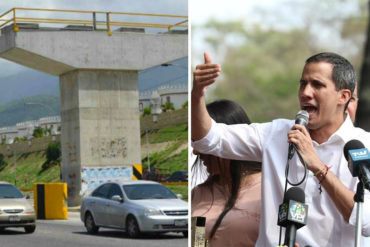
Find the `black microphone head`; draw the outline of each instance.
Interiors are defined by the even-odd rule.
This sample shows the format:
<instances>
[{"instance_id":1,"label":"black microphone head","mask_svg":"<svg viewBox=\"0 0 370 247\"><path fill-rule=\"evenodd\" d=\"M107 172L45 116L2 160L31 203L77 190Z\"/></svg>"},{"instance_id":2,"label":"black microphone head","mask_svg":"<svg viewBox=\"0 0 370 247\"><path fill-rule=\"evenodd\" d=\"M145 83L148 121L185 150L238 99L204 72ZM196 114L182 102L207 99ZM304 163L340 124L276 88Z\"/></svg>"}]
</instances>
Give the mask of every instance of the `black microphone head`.
<instances>
[{"instance_id":1,"label":"black microphone head","mask_svg":"<svg viewBox=\"0 0 370 247\"><path fill-rule=\"evenodd\" d=\"M348 141L345 145L343 150L344 154L345 157L348 162L349 156L349 150L352 150L365 148L364 144L358 140L352 140Z\"/></svg>"},{"instance_id":2,"label":"black microphone head","mask_svg":"<svg viewBox=\"0 0 370 247\"><path fill-rule=\"evenodd\" d=\"M284 196L284 203L288 203L291 200L293 200L297 202L305 203L305 194L303 190L301 188L297 187L292 187L288 189Z\"/></svg>"},{"instance_id":3,"label":"black microphone head","mask_svg":"<svg viewBox=\"0 0 370 247\"><path fill-rule=\"evenodd\" d=\"M295 124L299 124L305 126L307 126L309 120L309 116L308 112L304 110L300 110L297 114L295 119Z\"/></svg>"}]
</instances>

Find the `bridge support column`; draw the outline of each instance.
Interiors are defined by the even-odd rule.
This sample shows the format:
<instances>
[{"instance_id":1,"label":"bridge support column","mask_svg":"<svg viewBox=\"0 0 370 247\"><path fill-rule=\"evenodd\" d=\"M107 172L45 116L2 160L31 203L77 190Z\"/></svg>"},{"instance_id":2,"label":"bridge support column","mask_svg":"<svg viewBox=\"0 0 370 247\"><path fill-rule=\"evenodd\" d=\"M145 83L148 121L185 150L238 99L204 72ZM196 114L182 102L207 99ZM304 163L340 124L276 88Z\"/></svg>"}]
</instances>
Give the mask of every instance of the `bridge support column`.
<instances>
[{"instance_id":1,"label":"bridge support column","mask_svg":"<svg viewBox=\"0 0 370 247\"><path fill-rule=\"evenodd\" d=\"M68 206L75 206L80 204L81 176L81 168L101 166L130 166L135 163L141 163L140 150L140 128L138 102L138 71L98 70L89 70L77 69L60 75L61 112L62 132L61 140L62 154L62 180L68 183Z\"/></svg>"}]
</instances>

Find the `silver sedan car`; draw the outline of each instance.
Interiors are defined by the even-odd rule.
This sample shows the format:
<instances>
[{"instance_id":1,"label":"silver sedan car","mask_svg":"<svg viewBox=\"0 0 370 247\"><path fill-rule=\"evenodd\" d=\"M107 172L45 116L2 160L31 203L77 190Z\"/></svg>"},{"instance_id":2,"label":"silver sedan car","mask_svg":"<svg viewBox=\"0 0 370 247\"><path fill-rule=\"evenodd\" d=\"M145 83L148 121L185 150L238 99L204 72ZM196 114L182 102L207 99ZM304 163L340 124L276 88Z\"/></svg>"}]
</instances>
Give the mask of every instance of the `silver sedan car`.
<instances>
[{"instance_id":1,"label":"silver sedan car","mask_svg":"<svg viewBox=\"0 0 370 247\"><path fill-rule=\"evenodd\" d=\"M158 183L150 181L127 181L123 182L106 182L99 186L88 196L82 199L80 215L81 219L89 233L93 234L98 232L99 227L113 228L125 230L130 237L134 238L145 232L157 232L161 233L168 232L182 232L186 238L188 234L188 203L180 199L168 189L164 186Z\"/></svg>"},{"instance_id":2,"label":"silver sedan car","mask_svg":"<svg viewBox=\"0 0 370 247\"><path fill-rule=\"evenodd\" d=\"M0 231L8 227L24 227L26 233L33 233L36 228L36 217L35 212L33 207L26 199L20 191L13 185L6 182L0 182Z\"/></svg>"}]
</instances>

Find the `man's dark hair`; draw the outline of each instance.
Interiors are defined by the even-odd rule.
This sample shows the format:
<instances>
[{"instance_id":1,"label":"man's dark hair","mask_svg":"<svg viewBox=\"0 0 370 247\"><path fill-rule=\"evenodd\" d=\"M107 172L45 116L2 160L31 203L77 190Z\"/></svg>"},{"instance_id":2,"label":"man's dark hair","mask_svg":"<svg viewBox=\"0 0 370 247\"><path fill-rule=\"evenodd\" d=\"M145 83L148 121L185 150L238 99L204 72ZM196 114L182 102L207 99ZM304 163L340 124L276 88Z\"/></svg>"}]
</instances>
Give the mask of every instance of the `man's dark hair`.
<instances>
[{"instance_id":1,"label":"man's dark hair","mask_svg":"<svg viewBox=\"0 0 370 247\"><path fill-rule=\"evenodd\" d=\"M310 63L321 62L325 62L329 63L333 65L332 78L335 84L336 91L343 89L348 89L351 91L351 95L353 95L356 86L357 80L355 71L351 63L345 58L337 54L328 52L324 52L312 56L306 60L306 64ZM345 106L346 110L349 103L350 99Z\"/></svg>"}]
</instances>

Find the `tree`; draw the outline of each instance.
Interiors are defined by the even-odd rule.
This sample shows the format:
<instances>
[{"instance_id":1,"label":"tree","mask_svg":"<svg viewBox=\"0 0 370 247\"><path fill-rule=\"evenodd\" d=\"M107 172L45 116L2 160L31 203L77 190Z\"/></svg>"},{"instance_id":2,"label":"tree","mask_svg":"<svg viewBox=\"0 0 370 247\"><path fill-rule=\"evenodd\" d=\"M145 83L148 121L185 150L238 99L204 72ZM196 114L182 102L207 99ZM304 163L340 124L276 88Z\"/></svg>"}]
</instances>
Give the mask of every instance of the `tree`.
<instances>
[{"instance_id":1,"label":"tree","mask_svg":"<svg viewBox=\"0 0 370 247\"><path fill-rule=\"evenodd\" d=\"M175 110L173 103L169 102L167 102L161 106L163 112L172 111L170 110Z\"/></svg>"},{"instance_id":2,"label":"tree","mask_svg":"<svg viewBox=\"0 0 370 247\"><path fill-rule=\"evenodd\" d=\"M46 151L46 160L44 164L42 165L42 169L45 170L51 167L60 163L61 159L61 146L60 142L53 142L49 144Z\"/></svg>"},{"instance_id":3,"label":"tree","mask_svg":"<svg viewBox=\"0 0 370 247\"><path fill-rule=\"evenodd\" d=\"M143 116L150 115L151 115L151 107L144 107L143 110Z\"/></svg>"},{"instance_id":4,"label":"tree","mask_svg":"<svg viewBox=\"0 0 370 247\"><path fill-rule=\"evenodd\" d=\"M49 144L46 151L46 157L48 161L59 161L59 160L61 156L61 147L60 142L53 142Z\"/></svg>"},{"instance_id":5,"label":"tree","mask_svg":"<svg viewBox=\"0 0 370 247\"><path fill-rule=\"evenodd\" d=\"M43 128L39 127L36 127L33 132L33 137L38 138L45 136L46 132Z\"/></svg>"}]
</instances>

